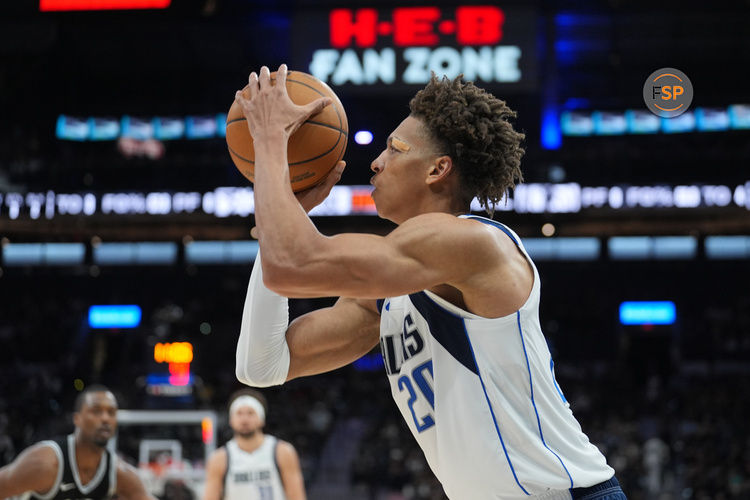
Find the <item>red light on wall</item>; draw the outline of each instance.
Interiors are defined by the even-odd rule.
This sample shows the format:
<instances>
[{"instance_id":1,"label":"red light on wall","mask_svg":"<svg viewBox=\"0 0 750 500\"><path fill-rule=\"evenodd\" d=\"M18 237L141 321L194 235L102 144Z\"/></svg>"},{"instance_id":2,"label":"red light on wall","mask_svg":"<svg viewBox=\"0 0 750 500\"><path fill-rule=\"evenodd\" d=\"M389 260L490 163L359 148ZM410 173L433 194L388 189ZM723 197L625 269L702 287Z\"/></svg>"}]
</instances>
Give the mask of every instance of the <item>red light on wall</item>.
<instances>
[{"instance_id":1,"label":"red light on wall","mask_svg":"<svg viewBox=\"0 0 750 500\"><path fill-rule=\"evenodd\" d=\"M172 0L40 0L39 10L43 12L48 11L83 11L106 10L156 9L164 9L170 6Z\"/></svg>"},{"instance_id":2,"label":"red light on wall","mask_svg":"<svg viewBox=\"0 0 750 500\"><path fill-rule=\"evenodd\" d=\"M207 417L202 419L201 425L202 431L202 439L204 444L214 443L214 436L213 421Z\"/></svg>"},{"instance_id":3,"label":"red light on wall","mask_svg":"<svg viewBox=\"0 0 750 500\"><path fill-rule=\"evenodd\" d=\"M190 382L190 363L169 363L169 370L170 374L169 378L169 382L171 385L180 386L188 385Z\"/></svg>"},{"instance_id":4,"label":"red light on wall","mask_svg":"<svg viewBox=\"0 0 750 500\"><path fill-rule=\"evenodd\" d=\"M193 347L191 343L187 342L175 342L171 343L157 343L154 347L154 359L157 363L161 363L165 362L170 363L185 363L189 364L193 359Z\"/></svg>"},{"instance_id":5,"label":"red light on wall","mask_svg":"<svg viewBox=\"0 0 750 500\"><path fill-rule=\"evenodd\" d=\"M357 47L362 48L374 47L380 37L391 37L394 45L402 47L435 46L440 42L440 35L453 35L459 45L468 46L497 44L502 38L502 26L505 21L505 13L496 6L459 6L454 12L444 11L437 7L400 7L390 10L391 20L380 19L380 15L388 15L388 11L380 11L370 8L353 9L341 8L331 10L329 16L329 32L331 48Z\"/></svg>"}]
</instances>

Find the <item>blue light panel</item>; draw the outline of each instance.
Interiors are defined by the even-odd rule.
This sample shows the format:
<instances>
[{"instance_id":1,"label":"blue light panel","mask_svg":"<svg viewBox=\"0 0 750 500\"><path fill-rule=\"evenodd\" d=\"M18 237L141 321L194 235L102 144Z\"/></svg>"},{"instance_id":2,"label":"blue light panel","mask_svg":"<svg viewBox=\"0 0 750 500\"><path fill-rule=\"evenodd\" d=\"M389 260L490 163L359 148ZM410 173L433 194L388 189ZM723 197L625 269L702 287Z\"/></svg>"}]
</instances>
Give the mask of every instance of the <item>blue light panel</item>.
<instances>
[{"instance_id":1,"label":"blue light panel","mask_svg":"<svg viewBox=\"0 0 750 500\"><path fill-rule=\"evenodd\" d=\"M77 265L83 263L85 255L85 246L81 243L15 243L7 244L3 249L3 264L9 266L40 265Z\"/></svg>"},{"instance_id":2,"label":"blue light panel","mask_svg":"<svg viewBox=\"0 0 750 500\"><path fill-rule=\"evenodd\" d=\"M556 150L560 148L562 143L562 134L559 116L557 111L555 109L549 108L543 111L541 130L541 143L543 148L550 150Z\"/></svg>"},{"instance_id":3,"label":"blue light panel","mask_svg":"<svg viewBox=\"0 0 750 500\"><path fill-rule=\"evenodd\" d=\"M90 328L136 328L140 323L142 315L141 308L136 305L94 305L89 308L88 320Z\"/></svg>"},{"instance_id":4,"label":"blue light panel","mask_svg":"<svg viewBox=\"0 0 750 500\"><path fill-rule=\"evenodd\" d=\"M670 301L628 301L620 303L619 313L621 325L669 325L674 323L676 319L676 308L674 302Z\"/></svg>"}]
</instances>

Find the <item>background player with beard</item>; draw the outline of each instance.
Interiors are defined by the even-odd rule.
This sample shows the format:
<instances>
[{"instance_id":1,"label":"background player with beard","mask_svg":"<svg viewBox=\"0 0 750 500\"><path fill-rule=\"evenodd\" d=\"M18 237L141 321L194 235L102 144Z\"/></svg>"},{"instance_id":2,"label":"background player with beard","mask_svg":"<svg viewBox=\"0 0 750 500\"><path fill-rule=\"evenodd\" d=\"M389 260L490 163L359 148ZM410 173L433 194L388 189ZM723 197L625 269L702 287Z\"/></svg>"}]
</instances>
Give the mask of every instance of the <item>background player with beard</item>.
<instances>
[{"instance_id":1,"label":"background player with beard","mask_svg":"<svg viewBox=\"0 0 750 500\"><path fill-rule=\"evenodd\" d=\"M264 397L257 391L245 389L237 392L230 398L229 411L229 423L234 433L233 438L223 447L215 451L208 460L203 500L269 500L273 499L304 500L306 497L303 478L296 449L290 444L263 432L267 405Z\"/></svg>"},{"instance_id":2,"label":"background player with beard","mask_svg":"<svg viewBox=\"0 0 750 500\"><path fill-rule=\"evenodd\" d=\"M97 500L109 498L116 494L118 498L125 500L155 500L144 487L134 468L118 459L105 448L117 427L117 399L105 386L90 386L79 394L75 401L73 419L75 427L74 433L59 439L39 442L23 451L12 463L0 468L0 499L23 494L44 500L85 499Z\"/></svg>"}]
</instances>

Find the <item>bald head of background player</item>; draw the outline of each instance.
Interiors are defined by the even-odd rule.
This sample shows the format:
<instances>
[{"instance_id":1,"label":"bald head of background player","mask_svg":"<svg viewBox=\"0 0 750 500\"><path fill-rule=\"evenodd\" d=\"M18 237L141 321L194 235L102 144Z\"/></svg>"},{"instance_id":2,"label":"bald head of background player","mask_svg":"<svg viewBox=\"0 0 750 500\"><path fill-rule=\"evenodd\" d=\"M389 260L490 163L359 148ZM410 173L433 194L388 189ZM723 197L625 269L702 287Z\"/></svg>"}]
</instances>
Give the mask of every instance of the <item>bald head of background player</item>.
<instances>
[{"instance_id":1,"label":"bald head of background player","mask_svg":"<svg viewBox=\"0 0 750 500\"><path fill-rule=\"evenodd\" d=\"M75 426L75 436L77 447L87 447L94 451L105 448L109 440L115 433L117 426L117 417L118 403L112 392L102 386L93 386L77 395L74 406L73 422Z\"/></svg>"},{"instance_id":2,"label":"bald head of background player","mask_svg":"<svg viewBox=\"0 0 750 500\"><path fill-rule=\"evenodd\" d=\"M106 449L107 443L116 431L118 403L113 393L104 386L93 385L80 392L75 401L73 418L74 432L68 436L54 440L40 442L24 450L12 463L0 468L0 499L31 492L32 497L51 499L63 498L67 499L86 498L93 500L108 498L114 494L123 499L132 500L155 500L144 487L134 468L118 459Z\"/></svg>"},{"instance_id":3,"label":"bald head of background player","mask_svg":"<svg viewBox=\"0 0 750 500\"><path fill-rule=\"evenodd\" d=\"M292 445L263 432L266 417L267 405L266 399L260 392L250 389L243 389L234 393L229 399L229 425L233 432L233 438L224 446L215 451L209 458L206 469L206 480L203 500L258 500L268 498L294 500L304 500L306 497L303 477L297 453Z\"/></svg>"}]
</instances>

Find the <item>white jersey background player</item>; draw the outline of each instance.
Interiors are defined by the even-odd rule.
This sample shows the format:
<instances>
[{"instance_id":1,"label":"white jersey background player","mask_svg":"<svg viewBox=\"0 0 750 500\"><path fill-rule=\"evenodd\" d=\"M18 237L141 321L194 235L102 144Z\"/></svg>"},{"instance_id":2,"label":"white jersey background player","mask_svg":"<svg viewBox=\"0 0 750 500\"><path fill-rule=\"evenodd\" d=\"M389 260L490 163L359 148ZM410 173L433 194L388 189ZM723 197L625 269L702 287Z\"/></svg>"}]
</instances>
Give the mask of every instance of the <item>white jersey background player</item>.
<instances>
[{"instance_id":1,"label":"white jersey background player","mask_svg":"<svg viewBox=\"0 0 750 500\"><path fill-rule=\"evenodd\" d=\"M302 500L306 498L303 478L297 454L292 445L263 432L266 409L265 399L257 391L243 390L236 393L230 400L229 413L229 423L234 434L233 438L209 457L206 469L206 479L203 500Z\"/></svg>"},{"instance_id":2,"label":"white jersey background player","mask_svg":"<svg viewBox=\"0 0 750 500\"><path fill-rule=\"evenodd\" d=\"M286 152L288 138L301 123L331 102L324 98L303 107L292 104L285 91L286 66L281 66L272 87L268 67L249 76L249 100L236 93L254 140L256 160L254 191L257 231L261 250L250 279L237 351L237 376L244 384L260 386L279 384L294 378L328 371L351 362L381 343L393 397L450 499L580 498L621 500L625 498L612 469L582 431L555 381L553 366L538 320L540 277L514 233L489 220L465 217L474 198L487 208L500 201L521 177L522 136L508 121L516 115L505 103L468 82L434 78L410 101L410 114L388 137L385 150L371 163L373 196L379 215L399 225L388 235L355 234L321 235L306 213L325 197L344 171L342 161L321 185L295 196L290 187ZM307 313L289 324L286 297L320 297L341 296L334 306Z\"/></svg>"}]
</instances>

